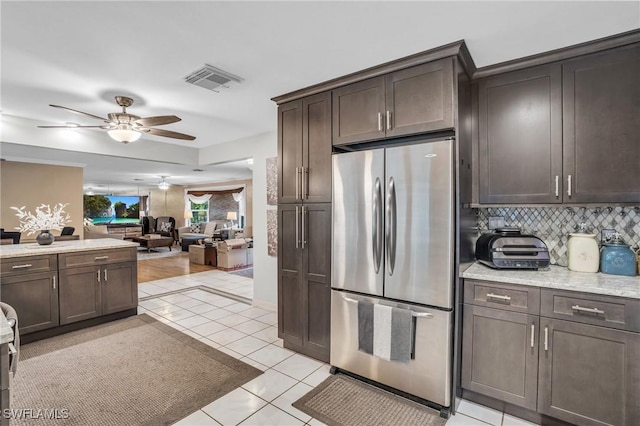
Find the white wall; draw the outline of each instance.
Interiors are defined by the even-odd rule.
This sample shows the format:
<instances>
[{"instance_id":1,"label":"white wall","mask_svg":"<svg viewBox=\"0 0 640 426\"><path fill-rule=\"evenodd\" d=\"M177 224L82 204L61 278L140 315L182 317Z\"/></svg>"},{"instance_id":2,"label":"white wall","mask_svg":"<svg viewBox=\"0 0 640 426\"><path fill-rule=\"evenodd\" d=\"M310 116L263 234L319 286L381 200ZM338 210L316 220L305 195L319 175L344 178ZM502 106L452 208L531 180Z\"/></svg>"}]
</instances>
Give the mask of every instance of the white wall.
<instances>
[{"instance_id":1,"label":"white wall","mask_svg":"<svg viewBox=\"0 0 640 426\"><path fill-rule=\"evenodd\" d=\"M253 168L253 223L254 245L254 305L265 305L275 308L277 304L277 258L267 256L267 223L266 212L267 208L266 193L266 158L277 156L277 136L275 132L272 132L223 144L215 145L200 149L199 165L203 165L219 163L252 157L254 161Z\"/></svg>"}]
</instances>

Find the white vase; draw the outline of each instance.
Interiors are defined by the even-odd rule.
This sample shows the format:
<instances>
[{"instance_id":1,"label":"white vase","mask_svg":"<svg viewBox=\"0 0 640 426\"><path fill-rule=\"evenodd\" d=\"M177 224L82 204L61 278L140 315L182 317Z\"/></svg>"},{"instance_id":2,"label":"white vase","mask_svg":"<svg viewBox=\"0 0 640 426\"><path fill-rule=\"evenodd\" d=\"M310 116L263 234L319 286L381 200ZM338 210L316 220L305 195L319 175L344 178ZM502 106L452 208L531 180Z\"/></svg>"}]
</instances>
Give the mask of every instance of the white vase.
<instances>
[{"instance_id":1,"label":"white vase","mask_svg":"<svg viewBox=\"0 0 640 426\"><path fill-rule=\"evenodd\" d=\"M568 269L577 272L588 272L593 273L598 272L599 266L599 260L600 256L598 244L595 238L597 234L575 233L571 233L568 243Z\"/></svg>"}]
</instances>

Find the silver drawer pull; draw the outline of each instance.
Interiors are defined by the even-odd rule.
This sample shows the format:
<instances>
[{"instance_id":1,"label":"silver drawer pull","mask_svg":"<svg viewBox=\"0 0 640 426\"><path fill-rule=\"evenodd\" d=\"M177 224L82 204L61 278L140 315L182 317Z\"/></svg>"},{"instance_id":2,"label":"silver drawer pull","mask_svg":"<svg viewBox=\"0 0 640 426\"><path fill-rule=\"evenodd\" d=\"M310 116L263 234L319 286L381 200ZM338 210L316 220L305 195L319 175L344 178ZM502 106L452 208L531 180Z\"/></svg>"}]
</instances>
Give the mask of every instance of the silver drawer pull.
<instances>
[{"instance_id":1,"label":"silver drawer pull","mask_svg":"<svg viewBox=\"0 0 640 426\"><path fill-rule=\"evenodd\" d=\"M604 315L605 311L597 309L598 308L588 308L582 307L578 305L574 305L573 307L572 305L572 310L576 311L579 313L587 313L600 315Z\"/></svg>"},{"instance_id":2,"label":"silver drawer pull","mask_svg":"<svg viewBox=\"0 0 640 426\"><path fill-rule=\"evenodd\" d=\"M12 269L23 269L32 267L32 264L23 264L21 265L14 265L13 264Z\"/></svg>"},{"instance_id":3,"label":"silver drawer pull","mask_svg":"<svg viewBox=\"0 0 640 426\"><path fill-rule=\"evenodd\" d=\"M96 260L105 260L109 258L109 256L97 256L93 258Z\"/></svg>"},{"instance_id":4,"label":"silver drawer pull","mask_svg":"<svg viewBox=\"0 0 640 426\"><path fill-rule=\"evenodd\" d=\"M511 301L511 297L506 295L497 295L492 293L488 293L486 296L487 298L491 298L500 300L508 302Z\"/></svg>"},{"instance_id":5,"label":"silver drawer pull","mask_svg":"<svg viewBox=\"0 0 640 426\"><path fill-rule=\"evenodd\" d=\"M531 348L534 348L534 344L535 342L534 338L535 332L535 324L531 324L531 333L530 344Z\"/></svg>"}]
</instances>

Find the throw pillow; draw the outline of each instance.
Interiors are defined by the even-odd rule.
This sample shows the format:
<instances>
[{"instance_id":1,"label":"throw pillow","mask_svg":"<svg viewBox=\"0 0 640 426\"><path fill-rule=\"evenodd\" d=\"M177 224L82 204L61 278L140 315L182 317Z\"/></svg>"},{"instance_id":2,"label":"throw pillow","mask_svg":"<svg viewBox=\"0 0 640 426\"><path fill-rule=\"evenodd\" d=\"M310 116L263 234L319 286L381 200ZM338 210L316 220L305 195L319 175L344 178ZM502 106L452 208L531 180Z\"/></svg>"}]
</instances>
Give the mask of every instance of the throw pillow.
<instances>
[{"instance_id":1,"label":"throw pillow","mask_svg":"<svg viewBox=\"0 0 640 426\"><path fill-rule=\"evenodd\" d=\"M207 222L204 229L202 232L202 233L207 235L209 236L213 236L213 232L214 234L216 224L213 222Z\"/></svg>"},{"instance_id":2,"label":"throw pillow","mask_svg":"<svg viewBox=\"0 0 640 426\"><path fill-rule=\"evenodd\" d=\"M190 232L193 233L199 233L200 231L200 224L198 223L196 224L191 224L190 227Z\"/></svg>"},{"instance_id":3,"label":"throw pillow","mask_svg":"<svg viewBox=\"0 0 640 426\"><path fill-rule=\"evenodd\" d=\"M171 232L172 228L172 226L171 222L163 222L161 226L161 232Z\"/></svg>"}]
</instances>

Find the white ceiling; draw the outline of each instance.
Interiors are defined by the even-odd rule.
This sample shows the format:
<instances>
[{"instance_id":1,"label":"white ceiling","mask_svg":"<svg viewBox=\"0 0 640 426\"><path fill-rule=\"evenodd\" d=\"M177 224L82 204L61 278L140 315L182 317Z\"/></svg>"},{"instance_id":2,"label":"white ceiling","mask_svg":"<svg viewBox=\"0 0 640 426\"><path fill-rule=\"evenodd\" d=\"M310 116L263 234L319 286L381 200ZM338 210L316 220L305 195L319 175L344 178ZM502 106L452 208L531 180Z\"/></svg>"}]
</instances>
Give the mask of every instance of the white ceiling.
<instances>
[{"instance_id":1,"label":"white ceiling","mask_svg":"<svg viewBox=\"0 0 640 426\"><path fill-rule=\"evenodd\" d=\"M141 116L176 114L183 120L163 127L198 137L191 142L144 135L147 140L200 148L271 131L276 129L276 107L270 98L352 72L458 40L464 39L477 66L481 67L640 28L640 1L464 2L375 2L353 1L346 2L142 1L2 1L0 5L2 58L1 103L2 115L33 120L41 124L63 124L68 121L84 124L98 124L87 118L47 106L52 103L102 116L119 110L112 98L120 94L134 97L135 103L128 111ZM238 87L216 93L185 83L183 78L206 62L245 79ZM121 163L108 161L85 170L86 179L98 179ZM38 156L38 149L11 154L19 157ZM198 178L185 172L186 177Z\"/></svg>"}]
</instances>

